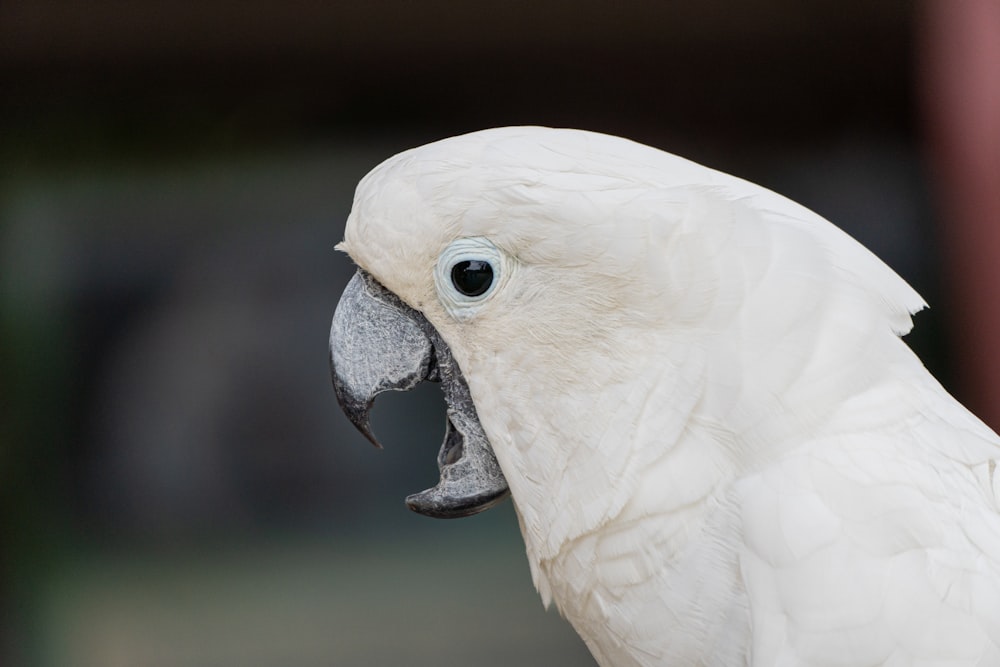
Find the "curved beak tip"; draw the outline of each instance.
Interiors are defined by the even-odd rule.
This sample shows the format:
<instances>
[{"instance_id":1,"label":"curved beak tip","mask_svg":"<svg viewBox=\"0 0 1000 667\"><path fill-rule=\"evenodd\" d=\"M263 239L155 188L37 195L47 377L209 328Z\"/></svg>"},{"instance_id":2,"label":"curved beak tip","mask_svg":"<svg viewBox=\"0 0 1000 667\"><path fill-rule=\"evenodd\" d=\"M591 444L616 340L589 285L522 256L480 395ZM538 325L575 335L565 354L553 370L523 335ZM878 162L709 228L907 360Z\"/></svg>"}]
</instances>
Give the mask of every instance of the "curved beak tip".
<instances>
[{"instance_id":1,"label":"curved beak tip","mask_svg":"<svg viewBox=\"0 0 1000 667\"><path fill-rule=\"evenodd\" d=\"M361 434L373 445L380 450L384 447L379 443L372 430L370 419L370 411L374 400L355 400L345 391L342 383L338 381L338 376L333 373L335 394L339 405L343 413Z\"/></svg>"},{"instance_id":2,"label":"curved beak tip","mask_svg":"<svg viewBox=\"0 0 1000 667\"><path fill-rule=\"evenodd\" d=\"M355 423L356 427L363 436L377 449L383 449L383 446L378 441L373 432L370 424L367 420L362 424Z\"/></svg>"},{"instance_id":3,"label":"curved beak tip","mask_svg":"<svg viewBox=\"0 0 1000 667\"><path fill-rule=\"evenodd\" d=\"M370 429L362 432L372 445L377 449L384 449L384 447L379 443Z\"/></svg>"}]
</instances>

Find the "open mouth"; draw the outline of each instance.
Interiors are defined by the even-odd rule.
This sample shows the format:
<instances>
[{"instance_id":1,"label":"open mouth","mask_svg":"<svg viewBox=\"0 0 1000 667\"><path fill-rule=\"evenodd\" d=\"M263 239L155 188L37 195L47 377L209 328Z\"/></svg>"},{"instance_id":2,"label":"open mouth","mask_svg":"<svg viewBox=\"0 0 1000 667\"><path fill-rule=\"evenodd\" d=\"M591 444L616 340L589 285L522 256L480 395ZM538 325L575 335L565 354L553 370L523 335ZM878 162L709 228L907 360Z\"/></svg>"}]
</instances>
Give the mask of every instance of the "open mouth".
<instances>
[{"instance_id":1,"label":"open mouth","mask_svg":"<svg viewBox=\"0 0 1000 667\"><path fill-rule=\"evenodd\" d=\"M496 505L509 494L509 488L478 418L466 381L446 342L421 313L408 306L366 272L359 269L346 288L334 315L330 337L330 360L333 383L339 404L352 423L375 445L380 446L371 429L369 414L377 394L391 390L406 391L425 380L441 383L447 407L446 433L438 455L440 481L434 487L406 497L406 505L415 512L438 518L456 518L473 515Z\"/></svg>"}]
</instances>

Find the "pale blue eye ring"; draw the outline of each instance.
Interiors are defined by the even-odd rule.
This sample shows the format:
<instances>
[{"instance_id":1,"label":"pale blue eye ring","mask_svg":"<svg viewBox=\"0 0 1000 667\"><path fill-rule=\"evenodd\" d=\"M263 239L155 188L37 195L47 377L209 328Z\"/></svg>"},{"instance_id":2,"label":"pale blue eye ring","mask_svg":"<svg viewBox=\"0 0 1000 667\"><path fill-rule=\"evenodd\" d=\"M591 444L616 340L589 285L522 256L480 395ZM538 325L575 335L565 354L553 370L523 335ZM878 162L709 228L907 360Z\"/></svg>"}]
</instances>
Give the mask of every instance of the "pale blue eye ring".
<instances>
[{"instance_id":1,"label":"pale blue eye ring","mask_svg":"<svg viewBox=\"0 0 1000 667\"><path fill-rule=\"evenodd\" d=\"M492 242L484 237L470 237L457 239L447 246L439 256L435 273L435 284L440 297L445 306L455 317L464 318L470 316L477 310L479 305L491 296L503 282L508 264L504 255Z\"/></svg>"}]
</instances>

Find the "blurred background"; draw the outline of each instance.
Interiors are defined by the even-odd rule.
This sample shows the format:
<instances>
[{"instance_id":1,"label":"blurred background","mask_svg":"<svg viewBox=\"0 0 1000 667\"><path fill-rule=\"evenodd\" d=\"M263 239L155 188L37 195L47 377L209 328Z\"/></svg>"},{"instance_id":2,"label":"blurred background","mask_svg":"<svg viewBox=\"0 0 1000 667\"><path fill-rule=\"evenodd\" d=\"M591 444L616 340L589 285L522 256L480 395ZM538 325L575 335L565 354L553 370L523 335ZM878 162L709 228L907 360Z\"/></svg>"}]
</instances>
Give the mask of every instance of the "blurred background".
<instances>
[{"instance_id":1,"label":"blurred background","mask_svg":"<svg viewBox=\"0 0 1000 667\"><path fill-rule=\"evenodd\" d=\"M464 521L434 521L406 511L403 496L433 485L444 417L436 386L380 400L373 423L387 449L375 452L353 429L336 407L327 371L328 321L353 266L332 247L340 239L356 182L381 160L407 147L483 127L517 124L572 126L627 136L761 183L810 206L864 242L913 284L932 305L908 339L943 382L993 424L1000 422L1000 357L988 349L1000 335L995 293L1000 253L1000 4L992 0L762 0L693 2L580 0L301 2L4 1L0 9L0 664L48 666L593 665L583 645L554 610L546 613L533 589L511 504Z\"/></svg>"}]
</instances>

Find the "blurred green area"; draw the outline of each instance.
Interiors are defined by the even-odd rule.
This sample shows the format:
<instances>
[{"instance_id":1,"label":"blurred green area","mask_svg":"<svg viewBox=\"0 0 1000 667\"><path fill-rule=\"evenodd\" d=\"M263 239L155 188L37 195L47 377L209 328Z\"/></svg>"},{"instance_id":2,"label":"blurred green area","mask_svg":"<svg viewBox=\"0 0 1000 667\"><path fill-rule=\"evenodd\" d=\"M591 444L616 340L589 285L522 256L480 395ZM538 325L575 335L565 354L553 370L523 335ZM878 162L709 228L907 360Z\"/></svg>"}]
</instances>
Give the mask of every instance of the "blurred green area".
<instances>
[{"instance_id":1,"label":"blurred green area","mask_svg":"<svg viewBox=\"0 0 1000 667\"><path fill-rule=\"evenodd\" d=\"M429 665L589 664L589 655L567 625L554 614L545 614L530 582L510 507L496 520L455 531L432 527L405 535L307 542L282 536L258 538L245 545L172 551L78 553L54 569L38 596L36 635L32 638L39 664L108 667L119 665ZM391 521L391 514L371 518Z\"/></svg>"},{"instance_id":2,"label":"blurred green area","mask_svg":"<svg viewBox=\"0 0 1000 667\"><path fill-rule=\"evenodd\" d=\"M909 3L760 0L744 3L405 3L202 3L196 8L160 3L89 2L87 8L46 0L0 4L0 607L0 664L9 665L584 665L592 659L556 611L545 612L532 588L511 504L462 522L436 522L408 513L401 499L436 482L435 456L443 430L443 408L435 387L380 400L373 423L388 448L374 452L338 412L328 380L326 338L334 306L353 269L332 247L339 241L356 182L379 161L414 144L483 127L524 123L574 126L629 136L768 185L816 209L872 247L935 304L936 273L912 113ZM920 315L914 343L937 372L942 370L935 316Z\"/></svg>"}]
</instances>

